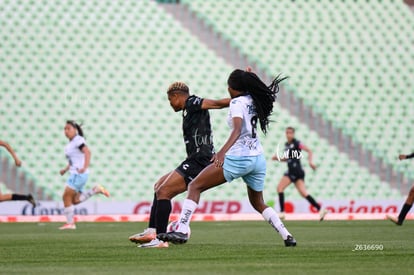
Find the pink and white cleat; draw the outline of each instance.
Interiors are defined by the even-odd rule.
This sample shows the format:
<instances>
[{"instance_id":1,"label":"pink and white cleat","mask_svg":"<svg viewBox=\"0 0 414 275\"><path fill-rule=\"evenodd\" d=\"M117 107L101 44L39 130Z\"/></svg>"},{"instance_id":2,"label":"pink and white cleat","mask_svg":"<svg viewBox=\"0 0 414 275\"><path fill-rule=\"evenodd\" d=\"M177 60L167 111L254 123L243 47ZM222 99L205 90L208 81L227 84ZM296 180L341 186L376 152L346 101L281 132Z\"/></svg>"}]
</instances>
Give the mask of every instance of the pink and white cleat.
<instances>
[{"instance_id":1,"label":"pink and white cleat","mask_svg":"<svg viewBox=\"0 0 414 275\"><path fill-rule=\"evenodd\" d=\"M76 225L73 223L71 224L67 223L62 226L58 228L60 229L58 230L74 230L76 229Z\"/></svg>"},{"instance_id":2,"label":"pink and white cleat","mask_svg":"<svg viewBox=\"0 0 414 275\"><path fill-rule=\"evenodd\" d=\"M106 189L101 185L96 185L93 189L95 193L99 193L105 195L103 196L109 197L110 195L109 191Z\"/></svg>"}]
</instances>

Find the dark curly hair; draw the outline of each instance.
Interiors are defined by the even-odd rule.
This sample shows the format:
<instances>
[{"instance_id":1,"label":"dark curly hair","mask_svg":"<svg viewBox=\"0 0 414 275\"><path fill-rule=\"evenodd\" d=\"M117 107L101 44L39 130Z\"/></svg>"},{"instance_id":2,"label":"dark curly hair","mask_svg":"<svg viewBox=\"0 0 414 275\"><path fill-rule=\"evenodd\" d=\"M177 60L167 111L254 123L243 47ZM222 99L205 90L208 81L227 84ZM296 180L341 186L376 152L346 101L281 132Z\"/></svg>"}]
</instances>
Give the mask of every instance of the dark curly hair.
<instances>
[{"instance_id":1,"label":"dark curly hair","mask_svg":"<svg viewBox=\"0 0 414 275\"><path fill-rule=\"evenodd\" d=\"M281 78L279 74L272 82L268 87L255 73L242 70L236 68L230 75L227 82L229 87L233 89L250 95L254 102L256 109L257 115L259 119L261 129L265 135L268 129L269 121L269 117L273 111L273 104L277 98L277 94L279 91L279 83L288 78L289 77L283 77Z\"/></svg>"}]
</instances>

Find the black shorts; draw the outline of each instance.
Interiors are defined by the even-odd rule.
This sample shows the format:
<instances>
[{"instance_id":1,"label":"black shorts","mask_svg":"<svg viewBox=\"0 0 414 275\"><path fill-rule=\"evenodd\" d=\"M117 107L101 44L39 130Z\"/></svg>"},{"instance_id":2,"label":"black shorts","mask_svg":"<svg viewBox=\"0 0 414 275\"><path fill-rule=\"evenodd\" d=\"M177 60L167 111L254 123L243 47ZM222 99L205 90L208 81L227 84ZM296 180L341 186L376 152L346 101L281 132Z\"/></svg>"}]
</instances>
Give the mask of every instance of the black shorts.
<instances>
[{"instance_id":1,"label":"black shorts","mask_svg":"<svg viewBox=\"0 0 414 275\"><path fill-rule=\"evenodd\" d=\"M290 182L296 183L296 181L300 180L304 180L305 178L305 174L304 170L298 170L294 171L288 171L283 175L286 176L292 181Z\"/></svg>"},{"instance_id":2,"label":"black shorts","mask_svg":"<svg viewBox=\"0 0 414 275\"><path fill-rule=\"evenodd\" d=\"M187 185L205 168L211 163L210 161L211 157L202 157L204 158L194 159L196 158L187 159L180 164L175 170L178 173L184 178L185 182Z\"/></svg>"}]
</instances>

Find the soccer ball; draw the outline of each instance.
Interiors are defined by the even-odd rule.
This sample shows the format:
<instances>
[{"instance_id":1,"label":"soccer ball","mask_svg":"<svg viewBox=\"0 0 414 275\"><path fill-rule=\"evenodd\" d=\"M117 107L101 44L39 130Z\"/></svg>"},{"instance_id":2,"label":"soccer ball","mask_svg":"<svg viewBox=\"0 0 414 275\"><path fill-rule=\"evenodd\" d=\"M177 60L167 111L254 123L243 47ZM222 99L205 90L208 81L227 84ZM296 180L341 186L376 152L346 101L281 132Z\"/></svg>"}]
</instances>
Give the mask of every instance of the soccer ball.
<instances>
[{"instance_id":1,"label":"soccer ball","mask_svg":"<svg viewBox=\"0 0 414 275\"><path fill-rule=\"evenodd\" d=\"M178 221L174 221L170 223L169 223L167 227L167 233L169 233L176 230L178 226ZM192 229L188 228L188 237L192 236L191 235L191 230Z\"/></svg>"}]
</instances>

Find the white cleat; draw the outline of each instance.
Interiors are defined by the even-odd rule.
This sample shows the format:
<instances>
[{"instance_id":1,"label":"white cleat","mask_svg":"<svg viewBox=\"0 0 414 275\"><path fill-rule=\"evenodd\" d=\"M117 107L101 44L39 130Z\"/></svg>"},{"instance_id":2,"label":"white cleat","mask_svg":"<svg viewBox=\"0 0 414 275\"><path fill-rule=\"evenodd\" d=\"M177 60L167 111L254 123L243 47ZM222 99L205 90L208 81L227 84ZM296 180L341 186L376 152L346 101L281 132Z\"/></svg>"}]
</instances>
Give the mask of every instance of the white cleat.
<instances>
[{"instance_id":1,"label":"white cleat","mask_svg":"<svg viewBox=\"0 0 414 275\"><path fill-rule=\"evenodd\" d=\"M398 218L395 217L390 215L388 215L386 216L388 220L389 220L397 225L401 226L402 224L403 223L399 223Z\"/></svg>"},{"instance_id":2,"label":"white cleat","mask_svg":"<svg viewBox=\"0 0 414 275\"><path fill-rule=\"evenodd\" d=\"M281 212L279 213L279 217L281 220L285 220L286 216L285 218L285 212Z\"/></svg>"},{"instance_id":3,"label":"white cleat","mask_svg":"<svg viewBox=\"0 0 414 275\"><path fill-rule=\"evenodd\" d=\"M155 239L156 237L156 229L154 228L148 228L143 231L143 232L135 234L129 237L129 239L131 242L143 244L141 243L148 243Z\"/></svg>"},{"instance_id":4,"label":"white cleat","mask_svg":"<svg viewBox=\"0 0 414 275\"><path fill-rule=\"evenodd\" d=\"M140 248L168 248L170 243L162 241L157 238L156 238L151 241L147 243L144 243L140 245L137 246Z\"/></svg>"},{"instance_id":5,"label":"white cleat","mask_svg":"<svg viewBox=\"0 0 414 275\"><path fill-rule=\"evenodd\" d=\"M76 225L74 223L70 224L69 223L65 224L63 226L59 227L59 230L74 230L76 229Z\"/></svg>"},{"instance_id":6,"label":"white cleat","mask_svg":"<svg viewBox=\"0 0 414 275\"><path fill-rule=\"evenodd\" d=\"M319 211L320 221L323 221L325 217L328 212L328 210L324 208Z\"/></svg>"}]
</instances>

